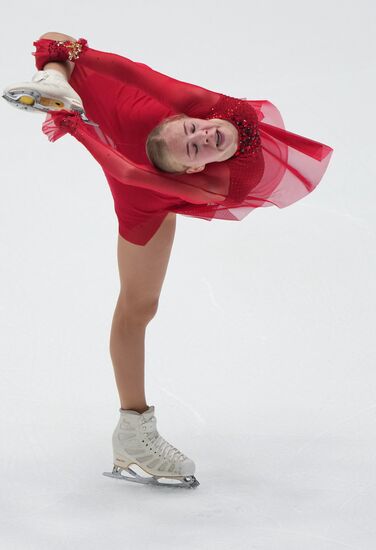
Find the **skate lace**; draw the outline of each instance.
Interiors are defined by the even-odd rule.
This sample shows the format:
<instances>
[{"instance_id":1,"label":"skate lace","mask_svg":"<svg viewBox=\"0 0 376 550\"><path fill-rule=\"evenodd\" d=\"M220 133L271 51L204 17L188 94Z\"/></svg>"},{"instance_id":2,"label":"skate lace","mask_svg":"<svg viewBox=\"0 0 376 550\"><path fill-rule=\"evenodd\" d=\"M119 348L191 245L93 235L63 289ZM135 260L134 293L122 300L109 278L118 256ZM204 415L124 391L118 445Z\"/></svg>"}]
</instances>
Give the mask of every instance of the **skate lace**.
<instances>
[{"instance_id":1,"label":"skate lace","mask_svg":"<svg viewBox=\"0 0 376 550\"><path fill-rule=\"evenodd\" d=\"M156 421L155 417L151 417L150 419L146 420L142 423L142 426L146 436L150 442L150 449L155 451L162 457L166 459L174 461L174 462L183 461L187 458L182 452L175 447L168 443L164 438L160 436L156 429L155 425Z\"/></svg>"}]
</instances>

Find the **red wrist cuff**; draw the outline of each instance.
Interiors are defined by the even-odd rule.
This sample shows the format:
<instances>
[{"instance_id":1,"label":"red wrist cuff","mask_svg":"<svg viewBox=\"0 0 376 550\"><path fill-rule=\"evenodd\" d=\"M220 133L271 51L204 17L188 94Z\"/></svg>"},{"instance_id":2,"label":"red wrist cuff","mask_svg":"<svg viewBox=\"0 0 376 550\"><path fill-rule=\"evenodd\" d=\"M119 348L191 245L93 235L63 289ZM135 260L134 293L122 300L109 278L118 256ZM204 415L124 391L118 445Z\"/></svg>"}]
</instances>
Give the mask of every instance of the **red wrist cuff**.
<instances>
[{"instance_id":1,"label":"red wrist cuff","mask_svg":"<svg viewBox=\"0 0 376 550\"><path fill-rule=\"evenodd\" d=\"M48 137L49 141L55 141L67 133L74 135L79 125L84 124L79 113L76 111L68 111L63 109L63 110L48 113L45 120L42 125L42 131Z\"/></svg>"},{"instance_id":2,"label":"red wrist cuff","mask_svg":"<svg viewBox=\"0 0 376 550\"><path fill-rule=\"evenodd\" d=\"M67 40L63 41L59 41L50 39L43 38L33 42L33 44L36 48L36 51L31 54L36 57L35 62L37 70L42 70L46 63L55 61L58 62L70 61L75 62L88 47L86 39L80 38L76 41Z\"/></svg>"}]
</instances>

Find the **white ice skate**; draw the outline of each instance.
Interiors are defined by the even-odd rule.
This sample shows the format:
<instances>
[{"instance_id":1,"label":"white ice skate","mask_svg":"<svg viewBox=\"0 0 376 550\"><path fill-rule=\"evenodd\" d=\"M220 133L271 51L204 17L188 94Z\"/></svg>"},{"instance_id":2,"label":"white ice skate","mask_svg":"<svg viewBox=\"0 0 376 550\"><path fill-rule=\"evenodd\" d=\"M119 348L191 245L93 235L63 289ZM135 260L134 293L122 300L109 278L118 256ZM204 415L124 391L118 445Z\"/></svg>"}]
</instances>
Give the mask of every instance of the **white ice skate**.
<instances>
[{"instance_id":1,"label":"white ice skate","mask_svg":"<svg viewBox=\"0 0 376 550\"><path fill-rule=\"evenodd\" d=\"M14 106L32 112L47 113L53 111L58 111L62 109L78 111L85 122L92 125L99 126L86 117L82 101L80 97L60 72L52 69L37 71L33 76L31 81L11 84L6 87L3 92L2 97Z\"/></svg>"},{"instance_id":2,"label":"white ice skate","mask_svg":"<svg viewBox=\"0 0 376 550\"><path fill-rule=\"evenodd\" d=\"M120 409L120 418L112 436L114 464L112 472L103 472L103 475L120 479L146 484L160 485L172 487L195 487L200 484L194 476L195 468L194 462L160 436L156 427L156 419L154 415L154 405L141 414L135 411ZM140 475L130 468L131 463L135 465L148 475ZM123 471L130 473L131 477L123 475ZM166 482L159 481L160 478L166 478Z\"/></svg>"}]
</instances>

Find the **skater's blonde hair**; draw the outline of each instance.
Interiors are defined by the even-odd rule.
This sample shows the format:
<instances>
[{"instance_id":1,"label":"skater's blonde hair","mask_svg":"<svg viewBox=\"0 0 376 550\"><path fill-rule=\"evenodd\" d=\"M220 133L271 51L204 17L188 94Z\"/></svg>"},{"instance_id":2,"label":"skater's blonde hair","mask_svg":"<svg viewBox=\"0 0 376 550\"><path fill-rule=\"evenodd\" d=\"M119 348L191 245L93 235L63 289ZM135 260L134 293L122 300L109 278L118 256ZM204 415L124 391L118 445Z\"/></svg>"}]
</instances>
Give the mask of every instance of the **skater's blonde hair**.
<instances>
[{"instance_id":1,"label":"skater's blonde hair","mask_svg":"<svg viewBox=\"0 0 376 550\"><path fill-rule=\"evenodd\" d=\"M162 136L163 129L170 121L182 118L188 116L185 114L177 114L165 119L149 133L146 143L146 152L150 162L158 169L166 172L175 173L181 173L186 171L189 167L175 161L169 152L167 143Z\"/></svg>"}]
</instances>

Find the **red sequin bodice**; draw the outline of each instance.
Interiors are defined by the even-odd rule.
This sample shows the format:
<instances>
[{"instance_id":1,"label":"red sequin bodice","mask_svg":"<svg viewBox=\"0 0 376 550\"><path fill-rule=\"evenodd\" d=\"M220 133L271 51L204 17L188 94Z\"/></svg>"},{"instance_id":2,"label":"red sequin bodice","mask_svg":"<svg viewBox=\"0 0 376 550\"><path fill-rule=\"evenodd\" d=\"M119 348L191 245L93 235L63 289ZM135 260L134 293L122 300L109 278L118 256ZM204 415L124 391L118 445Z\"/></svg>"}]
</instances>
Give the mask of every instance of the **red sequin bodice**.
<instances>
[{"instance_id":1,"label":"red sequin bodice","mask_svg":"<svg viewBox=\"0 0 376 550\"><path fill-rule=\"evenodd\" d=\"M239 142L237 150L232 157L237 157L241 155L250 155L255 156L259 153L261 146L261 141L258 129L258 118L255 110L243 100L229 96L223 95L220 101L211 109L209 114L204 118L208 119L217 118L228 120L237 128L239 135Z\"/></svg>"}]
</instances>

